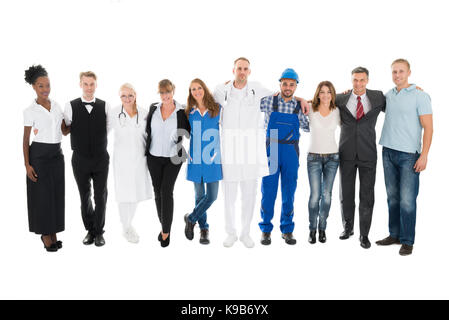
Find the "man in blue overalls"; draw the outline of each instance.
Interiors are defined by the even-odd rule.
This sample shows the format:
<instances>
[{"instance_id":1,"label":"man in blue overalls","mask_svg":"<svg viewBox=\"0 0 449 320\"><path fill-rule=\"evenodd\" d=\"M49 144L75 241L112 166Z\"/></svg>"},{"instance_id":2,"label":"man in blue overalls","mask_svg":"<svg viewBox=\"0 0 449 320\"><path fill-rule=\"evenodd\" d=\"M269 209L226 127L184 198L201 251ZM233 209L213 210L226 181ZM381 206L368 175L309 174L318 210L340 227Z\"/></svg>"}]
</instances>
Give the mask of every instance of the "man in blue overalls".
<instances>
[{"instance_id":1,"label":"man in blue overalls","mask_svg":"<svg viewBox=\"0 0 449 320\"><path fill-rule=\"evenodd\" d=\"M269 96L262 99L260 107L265 114L265 126L267 130L267 155L269 160L270 174L262 179L262 190L261 213L262 220L259 224L262 233L261 244L266 245L271 244L271 232L273 228L271 221L274 215L274 207L278 189L279 177L281 177L282 205L281 218L281 227L282 237L286 243L292 245L296 244L296 240L293 236L294 224L293 220L294 206L294 197L297 185L299 162L299 149L300 127L304 132L309 132L309 122L307 117L302 113L300 105L293 97L299 81L297 73L292 69L286 69L280 79L281 96Z\"/></svg>"}]
</instances>

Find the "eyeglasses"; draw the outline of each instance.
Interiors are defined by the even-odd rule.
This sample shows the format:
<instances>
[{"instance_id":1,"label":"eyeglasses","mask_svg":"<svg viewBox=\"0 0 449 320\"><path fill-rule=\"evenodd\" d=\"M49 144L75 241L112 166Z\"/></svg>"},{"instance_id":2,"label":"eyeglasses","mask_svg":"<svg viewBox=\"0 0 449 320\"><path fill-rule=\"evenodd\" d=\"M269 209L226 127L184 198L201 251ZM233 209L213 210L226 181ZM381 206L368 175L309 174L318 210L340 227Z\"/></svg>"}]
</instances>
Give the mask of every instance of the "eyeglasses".
<instances>
[{"instance_id":1,"label":"eyeglasses","mask_svg":"<svg viewBox=\"0 0 449 320\"><path fill-rule=\"evenodd\" d=\"M129 99L131 100L135 98L135 96L133 95L122 95L119 97L123 100L124 99Z\"/></svg>"}]
</instances>

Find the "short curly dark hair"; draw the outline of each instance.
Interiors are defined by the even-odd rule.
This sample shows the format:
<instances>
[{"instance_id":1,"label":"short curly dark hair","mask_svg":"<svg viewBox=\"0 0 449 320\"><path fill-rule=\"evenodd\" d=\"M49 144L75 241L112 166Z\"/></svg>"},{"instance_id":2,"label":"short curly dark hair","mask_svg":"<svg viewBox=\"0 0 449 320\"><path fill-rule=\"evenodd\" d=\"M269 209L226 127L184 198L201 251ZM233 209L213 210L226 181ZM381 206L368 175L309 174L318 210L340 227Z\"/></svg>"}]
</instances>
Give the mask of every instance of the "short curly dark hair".
<instances>
[{"instance_id":1,"label":"short curly dark hair","mask_svg":"<svg viewBox=\"0 0 449 320\"><path fill-rule=\"evenodd\" d=\"M33 85L39 77L45 76L44 77L48 76L48 74L46 70L40 65L34 65L30 67L25 71L25 81L30 84Z\"/></svg>"}]
</instances>

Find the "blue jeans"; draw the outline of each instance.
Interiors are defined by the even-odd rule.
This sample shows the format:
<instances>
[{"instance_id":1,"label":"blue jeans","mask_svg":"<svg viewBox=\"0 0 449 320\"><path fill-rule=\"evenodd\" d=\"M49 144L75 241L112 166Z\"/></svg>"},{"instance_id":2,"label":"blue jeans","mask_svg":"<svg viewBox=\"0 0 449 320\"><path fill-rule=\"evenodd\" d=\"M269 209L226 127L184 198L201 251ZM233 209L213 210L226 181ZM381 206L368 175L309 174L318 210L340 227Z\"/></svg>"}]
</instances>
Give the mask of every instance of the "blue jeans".
<instances>
[{"instance_id":1,"label":"blue jeans","mask_svg":"<svg viewBox=\"0 0 449 320\"><path fill-rule=\"evenodd\" d=\"M383 147L383 163L385 180L387 195L389 214L389 228L390 236L394 238L399 239L402 244L413 245L415 238L416 214L416 201L419 190L419 173L415 172L414 166L420 155L419 153L406 153Z\"/></svg>"},{"instance_id":2,"label":"blue jeans","mask_svg":"<svg viewBox=\"0 0 449 320\"><path fill-rule=\"evenodd\" d=\"M309 153L307 157L307 165L310 189L310 194L308 206L309 212L309 231L316 231L317 227L322 231L326 230L327 220L331 206L332 190L334 181L339 165L339 154L319 155ZM319 216L319 225L317 222Z\"/></svg>"},{"instance_id":3,"label":"blue jeans","mask_svg":"<svg viewBox=\"0 0 449 320\"><path fill-rule=\"evenodd\" d=\"M207 211L215 200L217 199L219 184L218 180L217 182L205 183L194 183L195 193L195 207L192 213L188 217L189 221L193 223L198 222L201 230L209 229L209 225L207 223Z\"/></svg>"}]
</instances>

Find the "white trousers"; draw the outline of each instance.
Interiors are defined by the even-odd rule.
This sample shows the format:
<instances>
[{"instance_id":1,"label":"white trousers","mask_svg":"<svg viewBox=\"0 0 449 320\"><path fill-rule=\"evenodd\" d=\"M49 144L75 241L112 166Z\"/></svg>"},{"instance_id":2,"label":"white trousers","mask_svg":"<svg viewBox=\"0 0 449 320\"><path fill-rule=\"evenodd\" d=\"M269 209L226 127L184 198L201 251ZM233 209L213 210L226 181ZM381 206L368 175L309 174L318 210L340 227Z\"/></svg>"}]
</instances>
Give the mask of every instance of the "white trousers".
<instances>
[{"instance_id":1,"label":"white trousers","mask_svg":"<svg viewBox=\"0 0 449 320\"><path fill-rule=\"evenodd\" d=\"M124 232L125 231L131 227L132 223L137 207L137 203L133 202L121 202L119 203L118 203L120 218L123 228Z\"/></svg>"},{"instance_id":2,"label":"white trousers","mask_svg":"<svg viewBox=\"0 0 449 320\"><path fill-rule=\"evenodd\" d=\"M238 188L240 185L241 195L241 237L249 236L250 230L250 226L252 221L255 205L257 189L257 179L253 180L230 182L223 181L224 188L225 216L225 229L228 235L238 236L235 224L235 205L237 198Z\"/></svg>"}]
</instances>

